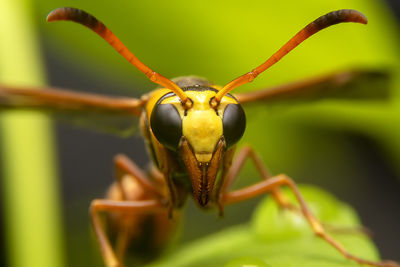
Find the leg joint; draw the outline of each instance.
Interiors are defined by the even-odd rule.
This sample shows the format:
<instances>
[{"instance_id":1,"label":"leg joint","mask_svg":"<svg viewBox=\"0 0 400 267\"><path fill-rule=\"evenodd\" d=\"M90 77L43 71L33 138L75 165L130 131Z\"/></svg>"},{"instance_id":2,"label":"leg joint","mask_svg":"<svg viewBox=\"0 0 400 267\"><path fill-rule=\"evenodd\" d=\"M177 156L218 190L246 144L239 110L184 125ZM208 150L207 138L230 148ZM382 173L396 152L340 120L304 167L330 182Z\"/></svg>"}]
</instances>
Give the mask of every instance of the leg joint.
<instances>
[{"instance_id":1,"label":"leg joint","mask_svg":"<svg viewBox=\"0 0 400 267\"><path fill-rule=\"evenodd\" d=\"M99 209L98 210L98 205L100 201L99 199L93 199L90 204L89 210L90 214L96 213Z\"/></svg>"}]
</instances>

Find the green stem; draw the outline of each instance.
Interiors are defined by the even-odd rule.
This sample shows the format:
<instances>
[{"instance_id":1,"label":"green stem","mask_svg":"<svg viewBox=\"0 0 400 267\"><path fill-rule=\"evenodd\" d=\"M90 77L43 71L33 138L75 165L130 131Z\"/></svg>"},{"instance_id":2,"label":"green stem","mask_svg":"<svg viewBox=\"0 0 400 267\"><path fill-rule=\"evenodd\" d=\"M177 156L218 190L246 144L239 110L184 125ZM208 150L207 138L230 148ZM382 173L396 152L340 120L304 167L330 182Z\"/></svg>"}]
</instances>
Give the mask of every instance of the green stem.
<instances>
[{"instance_id":1,"label":"green stem","mask_svg":"<svg viewBox=\"0 0 400 267\"><path fill-rule=\"evenodd\" d=\"M51 132L51 126L47 118L41 114L17 111L1 115L0 126L1 134L0 138L3 181L2 187L5 224L7 259L7 266L20 267L32 266L51 267L63 266L59 201L55 157L52 147L53 139ZM39 86L44 84L44 76L39 49L32 20L32 3L28 0L2 0L0 4L0 60L1 64L0 75L0 81L5 84Z\"/></svg>"}]
</instances>

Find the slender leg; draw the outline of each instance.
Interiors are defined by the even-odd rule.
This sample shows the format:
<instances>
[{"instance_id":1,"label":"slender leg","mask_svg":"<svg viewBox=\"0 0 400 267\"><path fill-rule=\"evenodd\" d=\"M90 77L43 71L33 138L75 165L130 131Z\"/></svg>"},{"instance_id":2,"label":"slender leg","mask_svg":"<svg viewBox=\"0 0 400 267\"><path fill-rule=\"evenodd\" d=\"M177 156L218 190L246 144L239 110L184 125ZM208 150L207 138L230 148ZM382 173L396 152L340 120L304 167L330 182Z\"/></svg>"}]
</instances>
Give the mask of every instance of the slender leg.
<instances>
[{"instance_id":1,"label":"slender leg","mask_svg":"<svg viewBox=\"0 0 400 267\"><path fill-rule=\"evenodd\" d=\"M312 213L301 195L295 183L290 178L282 174L241 189L227 193L222 196L222 204L229 204L243 201L265 193L269 193L283 186L287 186L291 189L300 205L301 211L309 223L312 229L317 236L323 239L330 244L342 254L343 256L360 264L364 264L372 266L385 267L400 267L400 264L390 261L375 262L359 258L351 254L339 243L326 233L322 225Z\"/></svg>"},{"instance_id":2,"label":"slender leg","mask_svg":"<svg viewBox=\"0 0 400 267\"><path fill-rule=\"evenodd\" d=\"M132 238L132 231L131 227L125 226L121 227L118 231L116 240L115 245L115 252L117 259L122 262L124 261L126 251L129 245Z\"/></svg>"},{"instance_id":3,"label":"slender leg","mask_svg":"<svg viewBox=\"0 0 400 267\"><path fill-rule=\"evenodd\" d=\"M107 266L117 266L123 261L124 255L132 237L132 228L136 224L132 224L132 219L135 214L143 212L134 210L135 205L140 205L147 201L157 201L161 203L165 198L158 187L149 180L139 167L125 155L120 154L114 157L116 183L111 186L107 197L109 199L104 201L115 201L111 203L119 203L117 206L124 205L120 203L132 203L132 213L126 216L121 214L116 221L118 230L116 238L115 249L113 250L106 236L100 221L99 216L96 210L101 211L96 205L97 202L93 201L91 210L92 220L105 262ZM149 212L153 213L152 206L149 205ZM116 211L116 208L112 208L108 211Z\"/></svg>"},{"instance_id":4,"label":"slender leg","mask_svg":"<svg viewBox=\"0 0 400 267\"><path fill-rule=\"evenodd\" d=\"M250 158L252 160L264 181L272 177L268 170L264 165L261 159L251 146L244 146L238 153L235 158L234 162L232 164L226 177L220 192L220 196L228 191L229 189L234 183L238 176L238 175L246 160ZM364 227L353 227L349 228L341 227L336 227L328 224L322 223L329 232L340 233L344 234L361 233L372 237L372 234L370 230ZM282 209L288 209L292 211L301 213L301 210L297 206L293 205L279 189L274 189L271 193L275 200ZM219 210L224 210L221 206Z\"/></svg>"},{"instance_id":5,"label":"slender leg","mask_svg":"<svg viewBox=\"0 0 400 267\"><path fill-rule=\"evenodd\" d=\"M135 201L154 198L163 201L165 198L161 191L159 184L155 184L148 179L146 174L130 159L126 156L122 154L119 154L114 157L116 185L120 196L116 198L109 195L113 200L130 201ZM115 246L115 251L117 258L121 261L123 261L126 250L128 247L132 238L133 231L136 224L132 222L132 216L119 218L126 222L122 224L119 224L118 229ZM141 188L134 189L131 184L135 184ZM126 181L126 179L131 180L132 182ZM129 184L125 183L129 182Z\"/></svg>"},{"instance_id":6,"label":"slender leg","mask_svg":"<svg viewBox=\"0 0 400 267\"><path fill-rule=\"evenodd\" d=\"M124 196L124 199L126 199L126 193L122 185L122 178L126 174L130 174L130 176L138 182L147 193L159 199L165 198L164 194L161 191L158 187L152 183L138 166L131 160L126 156L122 154L115 155L114 161L116 173L116 180Z\"/></svg>"},{"instance_id":7,"label":"slender leg","mask_svg":"<svg viewBox=\"0 0 400 267\"><path fill-rule=\"evenodd\" d=\"M272 177L268 170L264 165L261 159L255 151L249 146L244 146L238 153L227 174L221 189L220 191L220 195L219 199L221 199L221 196L226 193L237 179L238 175L244 164L247 159L251 159L261 176L264 181ZM278 189L271 190L271 193L275 200L281 208L287 208L293 210L298 209L290 203L282 192Z\"/></svg>"},{"instance_id":8,"label":"slender leg","mask_svg":"<svg viewBox=\"0 0 400 267\"><path fill-rule=\"evenodd\" d=\"M132 214L153 214L166 211L166 206L160 202L156 200L128 201L116 201L104 199L96 199L91 202L90 212L92 220L93 225L105 264L108 267L119 267L123 266L116 256L112 247L106 235L100 219L99 212L105 211L112 212L128 212Z\"/></svg>"}]
</instances>

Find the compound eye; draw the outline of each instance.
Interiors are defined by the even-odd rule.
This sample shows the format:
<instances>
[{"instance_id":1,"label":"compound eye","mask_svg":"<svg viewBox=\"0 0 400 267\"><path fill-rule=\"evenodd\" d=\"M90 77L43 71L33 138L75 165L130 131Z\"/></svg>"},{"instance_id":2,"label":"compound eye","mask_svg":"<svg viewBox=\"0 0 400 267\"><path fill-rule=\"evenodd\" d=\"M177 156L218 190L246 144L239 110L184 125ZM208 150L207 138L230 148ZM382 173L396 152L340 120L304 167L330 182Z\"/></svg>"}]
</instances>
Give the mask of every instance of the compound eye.
<instances>
[{"instance_id":1,"label":"compound eye","mask_svg":"<svg viewBox=\"0 0 400 267\"><path fill-rule=\"evenodd\" d=\"M240 140L244 133L246 124L246 119L244 111L240 104L230 104L226 106L223 115L223 134L228 148L232 146Z\"/></svg>"},{"instance_id":2,"label":"compound eye","mask_svg":"<svg viewBox=\"0 0 400 267\"><path fill-rule=\"evenodd\" d=\"M150 122L151 128L157 140L163 145L171 150L176 151L178 147L179 142L182 136L182 121L179 113L175 106L171 104L156 104L153 110L151 115Z\"/></svg>"}]
</instances>

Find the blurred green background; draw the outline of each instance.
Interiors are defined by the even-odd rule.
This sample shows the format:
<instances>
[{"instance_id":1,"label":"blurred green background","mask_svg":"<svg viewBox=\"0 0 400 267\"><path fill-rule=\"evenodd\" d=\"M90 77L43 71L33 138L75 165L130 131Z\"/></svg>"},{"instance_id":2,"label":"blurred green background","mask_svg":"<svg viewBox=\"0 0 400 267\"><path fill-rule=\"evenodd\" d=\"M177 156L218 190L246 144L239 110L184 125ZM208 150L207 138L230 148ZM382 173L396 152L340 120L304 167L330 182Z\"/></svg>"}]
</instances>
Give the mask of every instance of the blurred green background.
<instances>
[{"instance_id":1,"label":"blurred green background","mask_svg":"<svg viewBox=\"0 0 400 267\"><path fill-rule=\"evenodd\" d=\"M264 61L302 27L319 16L335 9L352 8L363 12L369 19L368 26L349 24L336 26L322 32L308 40L280 62L253 82L240 88L238 92L276 85L337 70L361 66L387 70L393 75L391 86L393 97L386 103L367 103L352 101L327 101L298 106L272 108L254 107L247 111L248 127L242 143L250 144L256 148L273 173L286 173L300 183L311 183L326 189L357 209L364 224L373 230L375 239L383 257L400 260L399 244L400 198L400 95L398 91L400 80L399 28L395 16L400 10L398 1L359 0L305 1L225 1L99 1L55 0L49 1L1 0L0 80L5 83L37 86L46 84L75 90L136 97L156 87L131 66L101 39L81 26L70 23L45 24L45 16L54 8L66 6L78 7L93 14L107 25L139 59L168 78L193 74L206 77L218 84L224 84ZM29 143L17 147L17 155L23 157L15 164L17 169L24 169L24 163L45 168L38 176L25 175L19 180L3 176L1 189L2 203L2 227L0 263L4 266L97 266L101 264L97 246L93 240L87 211L91 199L101 197L113 179L112 157L117 153L126 153L142 167L149 162L141 137L123 139L55 123L54 153L48 147L53 141L45 132L34 140L35 144L32 148ZM215 213L204 214L189 201L185 217L181 244L234 224L247 221L258 199L227 208L225 219L219 219ZM253 166L247 163L239 185L255 182L258 178ZM42 163L38 163L43 146L47 156ZM3 152L1 168L5 170L7 152ZM18 143L24 138L11 131ZM32 137L34 129L21 130ZM52 174L58 165L60 177ZM20 254L29 255L24 260L18 259ZM3 123L3 130L12 128ZM12 220L22 217L22 222Z\"/></svg>"}]
</instances>

